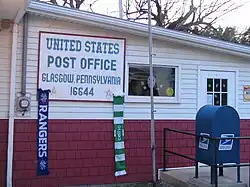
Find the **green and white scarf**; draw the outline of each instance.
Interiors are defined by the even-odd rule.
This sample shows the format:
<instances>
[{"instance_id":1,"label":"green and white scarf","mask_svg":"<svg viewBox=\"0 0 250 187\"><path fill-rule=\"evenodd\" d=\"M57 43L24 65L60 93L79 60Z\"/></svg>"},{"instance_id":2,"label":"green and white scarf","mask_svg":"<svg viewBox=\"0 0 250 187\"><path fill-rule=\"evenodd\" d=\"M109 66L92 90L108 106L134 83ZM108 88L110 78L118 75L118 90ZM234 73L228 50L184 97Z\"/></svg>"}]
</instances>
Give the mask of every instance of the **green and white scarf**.
<instances>
[{"instance_id":1,"label":"green and white scarf","mask_svg":"<svg viewBox=\"0 0 250 187\"><path fill-rule=\"evenodd\" d=\"M114 119L114 138L115 142L114 146L115 150L115 176L120 176L128 174L126 172L125 154L124 147L125 149L124 140L124 121L123 117L124 105L124 95L114 95L113 98Z\"/></svg>"}]
</instances>

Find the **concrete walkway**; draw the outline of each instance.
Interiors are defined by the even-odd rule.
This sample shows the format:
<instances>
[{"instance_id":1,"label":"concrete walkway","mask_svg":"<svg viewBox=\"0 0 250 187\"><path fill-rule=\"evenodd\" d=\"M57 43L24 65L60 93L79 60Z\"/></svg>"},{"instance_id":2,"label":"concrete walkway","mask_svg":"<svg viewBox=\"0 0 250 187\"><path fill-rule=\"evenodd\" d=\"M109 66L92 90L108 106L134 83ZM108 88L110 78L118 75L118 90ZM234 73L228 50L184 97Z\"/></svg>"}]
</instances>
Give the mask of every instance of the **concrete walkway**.
<instances>
[{"instance_id":1,"label":"concrete walkway","mask_svg":"<svg viewBox=\"0 0 250 187\"><path fill-rule=\"evenodd\" d=\"M195 172L194 168L186 168L184 169L172 170L165 172L161 172L160 176L162 181L163 181L172 185L177 186L190 186L188 185L187 185L189 180L194 177L194 172ZM236 183L237 179L237 172L236 168L224 168L224 178L229 179L231 179L233 183ZM249 173L250 167L242 167L241 170L241 179L242 183L246 184L250 187L249 182ZM200 178L206 178L206 180L210 181L210 167L199 167L199 174ZM219 180L219 182L224 179L220 178Z\"/></svg>"}]
</instances>

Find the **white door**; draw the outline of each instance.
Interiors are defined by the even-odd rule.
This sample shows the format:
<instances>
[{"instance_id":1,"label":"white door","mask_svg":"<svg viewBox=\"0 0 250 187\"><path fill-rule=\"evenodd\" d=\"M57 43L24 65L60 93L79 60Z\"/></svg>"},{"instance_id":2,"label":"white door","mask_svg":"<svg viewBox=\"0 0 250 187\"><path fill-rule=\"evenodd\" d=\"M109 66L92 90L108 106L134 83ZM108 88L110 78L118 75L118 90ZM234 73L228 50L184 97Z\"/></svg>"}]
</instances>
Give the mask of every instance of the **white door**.
<instances>
[{"instance_id":1,"label":"white door","mask_svg":"<svg viewBox=\"0 0 250 187\"><path fill-rule=\"evenodd\" d=\"M209 71L201 71L200 83L198 91L199 93L199 110L202 106L207 105L215 105L219 106L228 105L234 107L236 106L236 99L235 94L236 96L235 73L233 72ZM200 166L207 166L207 165L200 163L197 164Z\"/></svg>"},{"instance_id":2,"label":"white door","mask_svg":"<svg viewBox=\"0 0 250 187\"><path fill-rule=\"evenodd\" d=\"M200 84L198 91L199 91L199 108L205 105L215 105L219 106L228 105L234 107L236 106L236 101L235 97L236 93L235 76L235 72L210 71L201 71Z\"/></svg>"}]
</instances>

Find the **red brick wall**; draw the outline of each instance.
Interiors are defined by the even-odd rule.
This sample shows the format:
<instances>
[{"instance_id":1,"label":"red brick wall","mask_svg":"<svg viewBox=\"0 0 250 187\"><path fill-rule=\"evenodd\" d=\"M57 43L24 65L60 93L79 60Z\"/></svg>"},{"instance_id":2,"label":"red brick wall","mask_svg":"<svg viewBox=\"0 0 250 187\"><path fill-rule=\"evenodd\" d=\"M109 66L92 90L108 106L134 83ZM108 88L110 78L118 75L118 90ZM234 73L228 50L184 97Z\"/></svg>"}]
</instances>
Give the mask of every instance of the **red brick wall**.
<instances>
[{"instance_id":1,"label":"red brick wall","mask_svg":"<svg viewBox=\"0 0 250 187\"><path fill-rule=\"evenodd\" d=\"M246 163L250 163L250 140L242 140L240 141L241 147L241 162ZM241 120L241 136L250 136L250 120Z\"/></svg>"},{"instance_id":2,"label":"red brick wall","mask_svg":"<svg viewBox=\"0 0 250 187\"><path fill-rule=\"evenodd\" d=\"M113 134L113 125L112 120L50 120L49 125L49 167L50 173L48 176L36 177L36 133L37 127L36 120L16 120L15 123L14 151L13 180L14 187L51 187L87 184L119 183L124 182L137 182L135 181L147 182L151 180L152 176L150 140L150 121L125 121L125 140L127 169L128 175L116 178L114 174ZM195 127L194 121L182 120L183 121L173 120L174 121L156 121L156 141L157 167L162 169L163 153L162 149L163 145L163 128L166 127L193 132ZM194 140L187 136L174 133L167 133L168 147L177 152L192 156L194 156L195 151L194 144ZM168 156L168 167L175 167L186 166L194 164L186 159L174 156ZM1 143L3 152L6 153L7 132L7 122L5 122L4 129L0 131L5 137ZM250 121L242 120L242 135L249 135ZM242 149L242 160L246 162L249 158L246 142L243 142ZM0 175L5 178L5 165L1 167ZM4 153L5 160L0 163L6 163L6 155Z\"/></svg>"},{"instance_id":3,"label":"red brick wall","mask_svg":"<svg viewBox=\"0 0 250 187\"><path fill-rule=\"evenodd\" d=\"M8 120L5 120L1 119L0 122L0 153L0 186L6 186L6 176L7 158L7 150L8 132Z\"/></svg>"}]
</instances>

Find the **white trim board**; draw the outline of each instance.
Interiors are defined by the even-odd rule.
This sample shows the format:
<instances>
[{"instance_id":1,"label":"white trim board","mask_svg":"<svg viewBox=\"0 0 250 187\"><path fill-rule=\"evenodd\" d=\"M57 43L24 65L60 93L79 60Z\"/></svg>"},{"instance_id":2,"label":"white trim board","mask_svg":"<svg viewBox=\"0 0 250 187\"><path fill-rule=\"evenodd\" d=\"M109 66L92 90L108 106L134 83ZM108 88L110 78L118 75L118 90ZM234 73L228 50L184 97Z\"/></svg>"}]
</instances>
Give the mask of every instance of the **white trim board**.
<instances>
[{"instance_id":1,"label":"white trim board","mask_svg":"<svg viewBox=\"0 0 250 187\"><path fill-rule=\"evenodd\" d=\"M180 104L181 98L181 72L182 66L180 63L176 64L172 63L161 63L158 62L153 64L157 67L161 66L164 67L176 68L175 81L175 90L176 96L174 97L163 97L165 96L159 97L154 97L154 102L157 103L161 103L165 104L169 103L174 104ZM126 62L125 77L125 102L128 103L150 103L150 97L148 96L130 96L128 95L129 87L129 66L132 65L137 65L148 66L148 64L144 62L136 62L128 61L130 62Z\"/></svg>"},{"instance_id":2,"label":"white trim board","mask_svg":"<svg viewBox=\"0 0 250 187\"><path fill-rule=\"evenodd\" d=\"M222 67L206 66L198 66L198 73L197 93L197 112L201 106L201 94L199 90L201 86L202 82L201 81L201 75L202 71L207 71L220 72L231 73L235 73L235 100L234 107L237 111L238 109L238 104L239 102L237 98L238 96L238 90L239 76L239 72L238 68L226 68Z\"/></svg>"}]
</instances>

